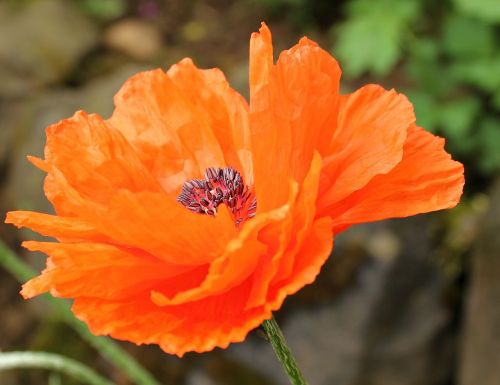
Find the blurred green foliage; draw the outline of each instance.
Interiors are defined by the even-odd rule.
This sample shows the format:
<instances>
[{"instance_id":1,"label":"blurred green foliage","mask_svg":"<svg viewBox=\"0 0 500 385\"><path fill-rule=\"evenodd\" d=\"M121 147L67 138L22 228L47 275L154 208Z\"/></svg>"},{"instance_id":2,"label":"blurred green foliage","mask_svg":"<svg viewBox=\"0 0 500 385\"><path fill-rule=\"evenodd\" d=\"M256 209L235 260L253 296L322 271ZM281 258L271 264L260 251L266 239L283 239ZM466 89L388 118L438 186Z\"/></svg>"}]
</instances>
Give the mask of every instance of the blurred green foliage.
<instances>
[{"instance_id":1,"label":"blurred green foliage","mask_svg":"<svg viewBox=\"0 0 500 385\"><path fill-rule=\"evenodd\" d=\"M344 62L344 67L351 76L358 76L369 70L377 75L385 75L389 73L400 57L401 53L401 48L409 23L413 22L418 15L420 9L418 1L394 0L382 0L378 1L366 0L356 0L347 3L346 10L349 18L338 27L338 37L335 51Z\"/></svg>"},{"instance_id":2,"label":"blurred green foliage","mask_svg":"<svg viewBox=\"0 0 500 385\"><path fill-rule=\"evenodd\" d=\"M77 6L86 14L98 20L105 21L113 20L122 16L125 14L129 6L129 0L68 0L76 3ZM22 7L39 0L0 0L0 2L4 2L11 7Z\"/></svg>"},{"instance_id":3,"label":"blurred green foliage","mask_svg":"<svg viewBox=\"0 0 500 385\"><path fill-rule=\"evenodd\" d=\"M376 78L395 77L399 88L408 94L415 106L418 124L447 138L447 147L477 173L487 176L500 170L500 43L499 37L500 13L500 2L496 0L460 0L436 2L421 0L352 0L345 2L345 17L341 23L332 25L332 34L334 41L332 53L339 58L347 77L354 78L364 75L370 75Z\"/></svg>"},{"instance_id":4,"label":"blurred green foliage","mask_svg":"<svg viewBox=\"0 0 500 385\"><path fill-rule=\"evenodd\" d=\"M268 21L271 19L284 19L290 25L307 32L318 27L323 27L331 22L331 20L337 17L341 10L343 1L321 0L247 0L251 6L256 4L263 8L262 19Z\"/></svg>"},{"instance_id":5,"label":"blurred green foliage","mask_svg":"<svg viewBox=\"0 0 500 385\"><path fill-rule=\"evenodd\" d=\"M91 16L104 21L111 20L123 16L127 9L127 2L124 0L78 0L83 11Z\"/></svg>"}]
</instances>

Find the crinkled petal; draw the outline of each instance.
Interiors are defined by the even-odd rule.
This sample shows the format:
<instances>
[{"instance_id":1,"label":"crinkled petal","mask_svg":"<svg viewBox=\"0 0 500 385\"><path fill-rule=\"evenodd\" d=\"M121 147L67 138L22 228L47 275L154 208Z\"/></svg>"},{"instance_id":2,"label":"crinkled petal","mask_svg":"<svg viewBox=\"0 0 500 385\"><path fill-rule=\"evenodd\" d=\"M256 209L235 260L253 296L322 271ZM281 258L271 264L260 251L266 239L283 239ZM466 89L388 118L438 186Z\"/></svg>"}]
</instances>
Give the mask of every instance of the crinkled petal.
<instances>
[{"instance_id":1,"label":"crinkled petal","mask_svg":"<svg viewBox=\"0 0 500 385\"><path fill-rule=\"evenodd\" d=\"M121 248L109 244L95 243L54 243L29 241L22 245L32 251L42 251L49 256L48 268L39 276L23 285L22 295L26 298L41 294L46 291L50 291L54 296L72 298L80 296L114 300L126 299L141 292L147 292L156 287L175 280L177 284L181 282L185 285L190 281L196 286L206 273L206 267L203 271L187 266L168 264L137 250Z\"/></svg>"},{"instance_id":2,"label":"crinkled petal","mask_svg":"<svg viewBox=\"0 0 500 385\"><path fill-rule=\"evenodd\" d=\"M253 180L249 125L248 120L248 104L240 94L230 87L222 72L218 69L199 70L193 63L191 59L186 58L171 67L167 73L180 92L194 104L199 116L203 116L212 130L224 155L225 164L241 171L247 184L251 184Z\"/></svg>"},{"instance_id":3,"label":"crinkled petal","mask_svg":"<svg viewBox=\"0 0 500 385\"><path fill-rule=\"evenodd\" d=\"M296 197L297 192L296 185L292 183L289 193L290 197L288 203L277 209L264 213L258 214L255 218L250 221L245 223L242 230L238 233L236 237L229 242L223 254L218 258L212 262L209 272L202 284L198 287L178 294L172 298L168 298L160 292L152 292L152 298L155 303L160 306L175 305L198 300L211 296L220 294L225 292L233 287L238 285L254 272L262 256L266 254L267 250L266 245L259 240L260 231L265 227L278 222L283 221L290 212L291 206Z\"/></svg>"},{"instance_id":4,"label":"crinkled petal","mask_svg":"<svg viewBox=\"0 0 500 385\"><path fill-rule=\"evenodd\" d=\"M167 194L146 192L140 193L133 193L122 189L109 201L107 206L101 211L86 210L82 215L88 220L95 224L98 230L121 245L141 249L167 262L185 265L199 265L212 262L223 253L227 244L235 237L237 232L232 218L227 210L220 210L215 218L204 215L196 214L188 210Z\"/></svg>"},{"instance_id":5,"label":"crinkled petal","mask_svg":"<svg viewBox=\"0 0 500 385\"><path fill-rule=\"evenodd\" d=\"M62 217L81 218L82 212L86 211L97 211L97 209L105 207L106 202L98 202L92 199L92 197L84 197L75 187L71 186L63 173L58 169L53 166L45 178L44 183L44 191L47 198L56 210L57 215Z\"/></svg>"},{"instance_id":6,"label":"crinkled petal","mask_svg":"<svg viewBox=\"0 0 500 385\"><path fill-rule=\"evenodd\" d=\"M255 186L258 203L258 211L265 211L280 206L287 199L286 190L275 186L283 185L291 178L300 184L307 173L314 151L325 152L336 125L337 117L339 81L341 72L336 61L315 43L305 38L289 50L282 52L276 65L269 68L269 57L272 57L270 34L266 26L262 26L260 34L252 34L250 58L250 81L251 95L250 118Z\"/></svg>"},{"instance_id":7,"label":"crinkled petal","mask_svg":"<svg viewBox=\"0 0 500 385\"><path fill-rule=\"evenodd\" d=\"M27 156L27 160L33 164L36 167L43 171L48 172L50 171L50 164L46 161L37 157L29 155Z\"/></svg>"},{"instance_id":8,"label":"crinkled petal","mask_svg":"<svg viewBox=\"0 0 500 385\"><path fill-rule=\"evenodd\" d=\"M338 126L334 133L330 146L330 154L324 157L324 163L321 181L318 205L320 213L329 214L328 208L333 206L345 197L366 185L376 175L389 173L401 160L403 155L403 147L409 126L414 123L415 119L412 106L405 96L397 93L393 90L387 91L376 85L367 85L352 94L341 97Z\"/></svg>"},{"instance_id":9,"label":"crinkled petal","mask_svg":"<svg viewBox=\"0 0 500 385\"><path fill-rule=\"evenodd\" d=\"M63 120L47 128L47 141L45 149L45 162L50 165L49 175L54 168L61 172L69 184L79 192L82 196L95 202L104 203L119 189L126 189L132 191L160 191L160 185L153 177L145 167L134 150L122 134L97 115L89 115L80 110L71 118ZM58 211L61 211L56 202L52 202Z\"/></svg>"},{"instance_id":10,"label":"crinkled petal","mask_svg":"<svg viewBox=\"0 0 500 385\"><path fill-rule=\"evenodd\" d=\"M183 265L200 265L212 262L223 253L227 244L237 233L233 219L227 211L221 211L215 218L193 213L178 203L174 197L163 192L133 192L129 190L118 190L108 201L106 205L87 200L68 184L61 172L53 171L50 175L54 180L54 185L59 186L58 197L71 211L79 213L77 221L87 224L93 228L97 236L94 240L110 242L117 245L142 250L166 262ZM36 232L37 222L24 223L29 227L33 226Z\"/></svg>"},{"instance_id":11,"label":"crinkled petal","mask_svg":"<svg viewBox=\"0 0 500 385\"><path fill-rule=\"evenodd\" d=\"M25 227L30 229L45 236L53 237L58 239L73 240L104 240L102 234L98 232L92 224L82 219L73 217L64 217L28 211L15 211L7 213L5 223L9 223L14 224L17 228Z\"/></svg>"},{"instance_id":12,"label":"crinkled petal","mask_svg":"<svg viewBox=\"0 0 500 385\"><path fill-rule=\"evenodd\" d=\"M185 180L201 177L207 167L218 167L225 166L224 155L206 114L201 113L194 100L190 99L189 95L176 86L174 82L168 74L159 69L140 73L130 78L122 87L115 97L115 109L109 123L121 131L134 147L143 161L158 179L162 181L162 186L169 192L177 190Z\"/></svg>"},{"instance_id":13,"label":"crinkled petal","mask_svg":"<svg viewBox=\"0 0 500 385\"><path fill-rule=\"evenodd\" d=\"M303 243L303 245L295 259L292 273L284 280L276 283L270 288L266 307L271 310L275 310L281 307L282 303L287 296L295 293L306 285L312 283L320 272L321 268L330 255L333 247L333 238L331 230L333 225L333 220L329 217L323 217L318 219L314 222Z\"/></svg>"},{"instance_id":14,"label":"crinkled petal","mask_svg":"<svg viewBox=\"0 0 500 385\"><path fill-rule=\"evenodd\" d=\"M244 300L248 295L250 285L248 279L246 281L221 295L180 305L159 307L152 302L149 297L138 297L132 298L128 301L107 301L91 298L76 298L72 309L77 317L86 322L92 332L97 335L108 334L115 338L128 340L140 344L158 344L164 351L181 356L190 351L201 352L209 351L216 347L225 348L231 343L243 341L249 331L261 324L263 320L270 318L271 312L261 307L248 310L243 310Z\"/></svg>"},{"instance_id":15,"label":"crinkled petal","mask_svg":"<svg viewBox=\"0 0 500 385\"><path fill-rule=\"evenodd\" d=\"M269 245L267 254L263 255L252 277L252 289L246 307L250 308L262 305L267 301L268 292L272 283L280 282L292 274L295 259L311 229L315 214L315 206L321 168L321 157L316 151L310 169L301 187L296 200L290 203L291 209L287 218L279 223L269 225L261 234L260 239Z\"/></svg>"},{"instance_id":16,"label":"crinkled petal","mask_svg":"<svg viewBox=\"0 0 500 385\"><path fill-rule=\"evenodd\" d=\"M355 192L333 207L329 212L333 219L335 231L340 231L353 224L380 220L388 218L403 217L453 207L459 202L464 183L463 165L458 162L452 160L450 155L444 150L444 139L435 136L414 125L409 128L402 161L392 170L386 174L376 176L362 189Z\"/></svg>"},{"instance_id":17,"label":"crinkled petal","mask_svg":"<svg viewBox=\"0 0 500 385\"><path fill-rule=\"evenodd\" d=\"M257 102L256 95L260 92L262 88L266 87L268 83L269 75L274 65L273 62L273 49L271 32L265 23L262 23L261 27L258 32L251 33L250 46L249 65L250 69L249 74L250 96L251 105L252 103Z\"/></svg>"}]
</instances>

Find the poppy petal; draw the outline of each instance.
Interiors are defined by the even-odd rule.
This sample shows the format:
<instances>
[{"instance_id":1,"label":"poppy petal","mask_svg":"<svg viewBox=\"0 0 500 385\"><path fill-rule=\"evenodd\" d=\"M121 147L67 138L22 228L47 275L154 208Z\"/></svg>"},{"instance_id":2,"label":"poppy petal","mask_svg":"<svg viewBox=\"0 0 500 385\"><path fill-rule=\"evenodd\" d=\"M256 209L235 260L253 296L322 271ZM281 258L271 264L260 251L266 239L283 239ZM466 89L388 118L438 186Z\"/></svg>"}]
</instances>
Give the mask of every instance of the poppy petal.
<instances>
[{"instance_id":1,"label":"poppy petal","mask_svg":"<svg viewBox=\"0 0 500 385\"><path fill-rule=\"evenodd\" d=\"M171 67L167 73L180 92L193 103L199 115L206 119L220 146L225 158L225 164L241 171L247 184L252 184L253 177L250 150L250 134L248 120L248 105L246 101L240 94L230 87L222 72L218 69L199 70L193 63L191 59L186 58Z\"/></svg>"},{"instance_id":2,"label":"poppy petal","mask_svg":"<svg viewBox=\"0 0 500 385\"><path fill-rule=\"evenodd\" d=\"M43 171L48 172L50 171L50 165L44 160L37 157L28 155L27 158L27 160L33 164L36 167Z\"/></svg>"},{"instance_id":3,"label":"poppy petal","mask_svg":"<svg viewBox=\"0 0 500 385\"><path fill-rule=\"evenodd\" d=\"M267 246L258 240L259 233L263 227L283 220L289 213L291 205L287 204L277 209L264 213L258 214L252 221L246 222L242 229L235 238L229 242L223 254L218 258L212 262L209 272L202 284L195 288L188 291L179 293L174 298L168 298L159 292L152 292L152 298L153 302L160 306L175 305L198 300L210 296L221 294L244 281L255 269L261 257L267 250ZM290 197L289 201L294 202L297 192L295 186L292 185L290 191Z\"/></svg>"},{"instance_id":4,"label":"poppy petal","mask_svg":"<svg viewBox=\"0 0 500 385\"><path fill-rule=\"evenodd\" d=\"M146 292L175 276L182 275L185 282L192 271L192 267L177 265L167 264L151 256L129 249L119 248L113 245L97 243L58 243L29 241L22 244L31 251L40 251L46 253L49 257L48 267L42 274L33 281L29 281L24 285L21 293L26 299L50 290L53 296L71 298L82 296L114 300L127 298L139 292ZM48 283L42 286L40 282L45 278Z\"/></svg>"},{"instance_id":5,"label":"poppy petal","mask_svg":"<svg viewBox=\"0 0 500 385\"><path fill-rule=\"evenodd\" d=\"M331 230L333 225L333 220L329 217L322 217L314 222L311 229L306 238L303 246L295 259L293 271L287 279L272 286L268 295L268 302L266 306L271 310L275 310L279 308L287 295L294 294L304 286L313 282L319 273L323 265L330 255L333 247L333 238Z\"/></svg>"},{"instance_id":6,"label":"poppy petal","mask_svg":"<svg viewBox=\"0 0 500 385\"><path fill-rule=\"evenodd\" d=\"M293 227L291 230L292 237L288 243L284 255L279 262L279 266L272 279L271 284L280 282L292 275L294 267L297 263L297 255L302 248L306 239L311 231L314 232L313 223L316 218L316 204L322 164L322 159L318 152L315 152L310 169L304 180L293 214Z\"/></svg>"},{"instance_id":7,"label":"poppy petal","mask_svg":"<svg viewBox=\"0 0 500 385\"><path fill-rule=\"evenodd\" d=\"M336 126L339 83L341 72L337 62L315 43L305 38L289 50L282 52L276 65L268 69L270 34L266 27L261 27L261 33L253 36L251 43L251 54L250 80L251 93L250 122L252 137L252 146L256 196L259 203L257 210L265 211L279 206L285 202L287 197L283 193L284 189L275 188L291 179L301 183L308 171L314 151L325 152L330 136Z\"/></svg>"},{"instance_id":8,"label":"poppy petal","mask_svg":"<svg viewBox=\"0 0 500 385\"><path fill-rule=\"evenodd\" d=\"M63 120L47 128L47 141L45 149L45 161L62 173L68 183L72 186L83 196L102 203L107 201L117 189L127 189L133 191L157 191L161 188L158 183L144 166L133 149L121 133L115 129L99 116L94 114L89 115L82 111L78 111L72 118Z\"/></svg>"},{"instance_id":9,"label":"poppy petal","mask_svg":"<svg viewBox=\"0 0 500 385\"><path fill-rule=\"evenodd\" d=\"M258 33L256 32L252 33L250 41L249 73L250 95L251 104L257 101L255 100L256 95L261 89L267 85L268 81L269 75L273 67L273 49L271 32L265 23L262 23Z\"/></svg>"},{"instance_id":10,"label":"poppy petal","mask_svg":"<svg viewBox=\"0 0 500 385\"><path fill-rule=\"evenodd\" d=\"M58 239L91 240L97 240L103 237L95 228L92 224L79 218L58 216L28 211L15 211L7 213L5 223L10 223L19 228L26 227L45 236L53 237Z\"/></svg>"},{"instance_id":11,"label":"poppy petal","mask_svg":"<svg viewBox=\"0 0 500 385\"><path fill-rule=\"evenodd\" d=\"M289 216L279 224L269 226L260 238L269 244L268 253L262 257L253 276L252 289L246 307L250 308L262 305L266 302L269 289L271 284L281 282L292 274L295 259L310 231L315 215L315 206L321 168L321 156L316 151L308 174L304 180L296 200L292 202Z\"/></svg>"},{"instance_id":12,"label":"poppy petal","mask_svg":"<svg viewBox=\"0 0 500 385\"><path fill-rule=\"evenodd\" d=\"M453 207L458 203L463 189L464 182L463 167L461 163L452 160L450 155L444 150L444 139L435 136L427 132L418 126L412 125L408 131L408 137L404 147L404 153L402 161L392 170L386 174L376 176L362 189L352 194L337 205L331 208L329 212L334 220L334 228L337 232L355 223L369 222L388 218L403 217Z\"/></svg>"},{"instance_id":13,"label":"poppy petal","mask_svg":"<svg viewBox=\"0 0 500 385\"><path fill-rule=\"evenodd\" d=\"M44 183L44 191L47 198L53 206L58 216L82 218L81 217L82 210L95 210L100 207L105 207L103 204L95 201L90 197L85 198L72 186L71 186L66 178L59 169L52 167L50 171L45 178Z\"/></svg>"},{"instance_id":14,"label":"poppy petal","mask_svg":"<svg viewBox=\"0 0 500 385\"><path fill-rule=\"evenodd\" d=\"M248 280L222 295L209 297L202 300L175 306L158 307L147 297L138 296L126 301L105 301L93 298L77 297L72 308L77 317L86 322L92 332L97 335L108 334L117 339L125 339L140 344L156 343L166 352L180 356L189 351L203 352L211 350L215 347L226 348L230 343L242 341L250 331L272 315L262 307L244 311L244 298L248 295L249 287ZM134 317L129 316L134 313Z\"/></svg>"},{"instance_id":15,"label":"poppy petal","mask_svg":"<svg viewBox=\"0 0 500 385\"><path fill-rule=\"evenodd\" d=\"M393 90L387 91L376 85L368 85L349 95L342 96L340 104L338 126L333 135L330 145L330 154L324 158L324 166L321 181L318 206L321 213L328 213L327 207L331 207L350 194L366 185L375 175L388 173L400 162L403 155L403 146L406 139L408 127L415 122L415 118L412 105L405 96L397 93Z\"/></svg>"},{"instance_id":16,"label":"poppy petal","mask_svg":"<svg viewBox=\"0 0 500 385\"><path fill-rule=\"evenodd\" d=\"M84 199L66 180L60 171L54 168L46 179L54 180L49 192L53 202L61 201L65 206L66 211L75 212L79 219L77 220L90 225L95 230L98 241L109 240L113 243L126 247L132 247L146 252L169 263L184 265L201 265L212 261L222 254L228 242L235 237L237 230L229 213L222 211L214 218L193 213L178 203L172 195L167 195L164 191L156 192L134 192L123 189L114 192L105 205ZM37 226L34 221L26 227Z\"/></svg>"},{"instance_id":17,"label":"poppy petal","mask_svg":"<svg viewBox=\"0 0 500 385\"><path fill-rule=\"evenodd\" d=\"M235 237L237 232L232 218L228 211L220 210L216 218L203 215L196 214L186 209L167 194L146 192L134 193L124 190L117 192L102 211L87 210L81 215L94 224L98 230L119 244L144 250L158 258L170 263L185 265L198 265L212 262L222 254L227 244Z\"/></svg>"},{"instance_id":18,"label":"poppy petal","mask_svg":"<svg viewBox=\"0 0 500 385\"><path fill-rule=\"evenodd\" d=\"M115 109L109 121L113 126L118 128L132 144L147 167L154 172L154 176L160 180L180 174L178 178L166 180L164 187L168 191L172 191L178 188L187 179L199 178L208 167L225 166L224 156L216 136L212 130L206 115L200 113L199 109L186 93L179 89L167 73L159 69L137 74L129 79L115 96Z\"/></svg>"}]
</instances>

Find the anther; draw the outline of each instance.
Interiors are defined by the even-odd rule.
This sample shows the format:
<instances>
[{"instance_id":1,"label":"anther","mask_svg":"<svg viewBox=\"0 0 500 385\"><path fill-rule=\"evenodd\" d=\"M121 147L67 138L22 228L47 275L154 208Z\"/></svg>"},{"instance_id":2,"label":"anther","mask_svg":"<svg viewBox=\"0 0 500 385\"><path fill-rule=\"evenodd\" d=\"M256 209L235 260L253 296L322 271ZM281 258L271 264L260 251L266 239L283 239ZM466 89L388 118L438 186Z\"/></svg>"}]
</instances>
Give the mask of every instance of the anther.
<instances>
[{"instance_id":1,"label":"anther","mask_svg":"<svg viewBox=\"0 0 500 385\"><path fill-rule=\"evenodd\" d=\"M188 209L194 212L211 216L215 216L219 205L223 203L229 208L235 221L235 225L239 226L245 221L255 216L257 204L256 199L253 195L251 188L245 185L242 177L239 172L230 167L220 168L211 167L206 169L205 174L205 179L199 180L189 180L185 182L179 195L177 200Z\"/></svg>"}]
</instances>

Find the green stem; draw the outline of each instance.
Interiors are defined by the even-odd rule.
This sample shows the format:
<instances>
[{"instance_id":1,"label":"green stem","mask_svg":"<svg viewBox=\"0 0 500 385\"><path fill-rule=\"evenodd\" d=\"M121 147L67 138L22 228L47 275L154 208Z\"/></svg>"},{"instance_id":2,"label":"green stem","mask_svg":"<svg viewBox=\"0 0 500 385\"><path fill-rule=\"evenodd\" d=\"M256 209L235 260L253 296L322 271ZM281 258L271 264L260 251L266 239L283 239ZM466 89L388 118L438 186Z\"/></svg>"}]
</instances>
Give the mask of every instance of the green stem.
<instances>
[{"instance_id":1,"label":"green stem","mask_svg":"<svg viewBox=\"0 0 500 385\"><path fill-rule=\"evenodd\" d=\"M139 385L160 385L149 372L144 369L135 359L119 347L115 342L108 338L93 336L84 323L75 318L66 302L46 295L44 298L51 302L62 318L69 325L87 342L97 350L100 354L118 367L134 382ZM2 266L21 282L27 281L37 273L25 263L7 247L4 243L0 241L0 266Z\"/></svg>"},{"instance_id":2,"label":"green stem","mask_svg":"<svg viewBox=\"0 0 500 385\"><path fill-rule=\"evenodd\" d=\"M111 385L113 383L102 377L86 366L77 361L56 354L41 352L8 352L6 353L0 353L0 371L6 370L26 368L38 368L61 372L91 385Z\"/></svg>"},{"instance_id":3,"label":"green stem","mask_svg":"<svg viewBox=\"0 0 500 385\"><path fill-rule=\"evenodd\" d=\"M307 384L303 376L291 351L287 345L285 338L273 316L270 320L264 321L262 325L267 335L278 358L292 385L307 385Z\"/></svg>"}]
</instances>

